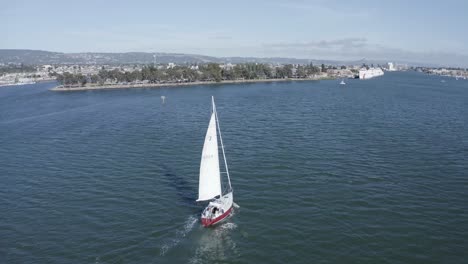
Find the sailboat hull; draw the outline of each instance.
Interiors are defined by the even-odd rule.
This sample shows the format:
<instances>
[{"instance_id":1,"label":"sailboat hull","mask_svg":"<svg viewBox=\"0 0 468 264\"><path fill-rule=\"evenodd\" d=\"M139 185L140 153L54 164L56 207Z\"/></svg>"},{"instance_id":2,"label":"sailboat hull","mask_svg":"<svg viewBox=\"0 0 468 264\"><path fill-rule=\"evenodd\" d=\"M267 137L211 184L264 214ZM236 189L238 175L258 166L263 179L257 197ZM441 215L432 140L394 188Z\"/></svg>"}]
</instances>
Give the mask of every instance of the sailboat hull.
<instances>
[{"instance_id":1,"label":"sailboat hull","mask_svg":"<svg viewBox=\"0 0 468 264\"><path fill-rule=\"evenodd\" d=\"M201 221L203 226L207 227L215 225L221 222L229 217L233 211L233 194L234 193L230 192L215 200L210 202L201 215Z\"/></svg>"},{"instance_id":2,"label":"sailboat hull","mask_svg":"<svg viewBox=\"0 0 468 264\"><path fill-rule=\"evenodd\" d=\"M215 218L205 218L202 216L201 220L202 224L204 227L208 227L213 226L222 222L227 219L231 214L233 209L232 205L225 213Z\"/></svg>"}]
</instances>

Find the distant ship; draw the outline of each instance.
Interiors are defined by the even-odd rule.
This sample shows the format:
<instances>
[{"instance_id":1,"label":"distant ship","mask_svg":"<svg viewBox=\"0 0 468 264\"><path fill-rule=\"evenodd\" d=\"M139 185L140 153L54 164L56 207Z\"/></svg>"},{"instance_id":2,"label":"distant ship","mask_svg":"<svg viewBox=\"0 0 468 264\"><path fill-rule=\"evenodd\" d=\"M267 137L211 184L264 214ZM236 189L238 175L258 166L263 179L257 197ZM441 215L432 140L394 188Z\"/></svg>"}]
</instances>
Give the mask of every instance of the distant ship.
<instances>
[{"instance_id":1,"label":"distant ship","mask_svg":"<svg viewBox=\"0 0 468 264\"><path fill-rule=\"evenodd\" d=\"M369 79L375 77L381 76L385 74L384 73L381 68L373 68L365 69L367 68L362 68L359 72L359 79Z\"/></svg>"},{"instance_id":2,"label":"distant ship","mask_svg":"<svg viewBox=\"0 0 468 264\"><path fill-rule=\"evenodd\" d=\"M343 79L342 79L340 83L340 85L345 85L346 84Z\"/></svg>"}]
</instances>

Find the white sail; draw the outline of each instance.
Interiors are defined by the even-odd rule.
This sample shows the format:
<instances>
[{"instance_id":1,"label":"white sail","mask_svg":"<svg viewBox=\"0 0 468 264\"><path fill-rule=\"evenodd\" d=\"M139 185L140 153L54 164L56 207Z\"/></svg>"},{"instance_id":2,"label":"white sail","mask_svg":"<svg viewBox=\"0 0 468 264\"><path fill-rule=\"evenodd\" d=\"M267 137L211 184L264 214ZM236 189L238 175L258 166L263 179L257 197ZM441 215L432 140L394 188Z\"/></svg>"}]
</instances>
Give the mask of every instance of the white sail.
<instances>
[{"instance_id":1,"label":"white sail","mask_svg":"<svg viewBox=\"0 0 468 264\"><path fill-rule=\"evenodd\" d=\"M206 135L202 153L200 168L199 185L199 196L197 201L202 201L209 200L221 194L221 185L220 172L219 159L218 146L217 133L216 118L214 110L211 117Z\"/></svg>"}]
</instances>

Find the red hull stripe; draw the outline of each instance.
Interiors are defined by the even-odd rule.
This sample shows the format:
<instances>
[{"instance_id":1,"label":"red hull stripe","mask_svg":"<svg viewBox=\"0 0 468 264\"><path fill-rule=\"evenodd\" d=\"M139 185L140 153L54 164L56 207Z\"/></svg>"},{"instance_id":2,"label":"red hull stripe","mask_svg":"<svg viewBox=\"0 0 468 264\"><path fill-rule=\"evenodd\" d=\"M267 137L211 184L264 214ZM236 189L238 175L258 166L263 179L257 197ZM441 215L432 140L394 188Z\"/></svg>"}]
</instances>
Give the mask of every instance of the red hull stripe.
<instances>
[{"instance_id":1,"label":"red hull stripe","mask_svg":"<svg viewBox=\"0 0 468 264\"><path fill-rule=\"evenodd\" d=\"M225 213L214 219L202 218L201 218L203 226L207 227L215 224L223 219L229 215L232 210L232 205L231 208L226 211Z\"/></svg>"}]
</instances>

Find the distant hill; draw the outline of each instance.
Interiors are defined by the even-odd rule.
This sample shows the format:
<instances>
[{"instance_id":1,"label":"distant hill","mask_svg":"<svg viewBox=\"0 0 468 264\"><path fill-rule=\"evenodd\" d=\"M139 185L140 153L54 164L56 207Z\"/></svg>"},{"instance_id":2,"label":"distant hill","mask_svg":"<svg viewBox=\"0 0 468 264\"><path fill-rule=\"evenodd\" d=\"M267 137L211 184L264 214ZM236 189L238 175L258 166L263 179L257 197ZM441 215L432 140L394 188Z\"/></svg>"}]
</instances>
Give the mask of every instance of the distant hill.
<instances>
[{"instance_id":1,"label":"distant hill","mask_svg":"<svg viewBox=\"0 0 468 264\"><path fill-rule=\"evenodd\" d=\"M51 52L47 51L35 50L27 50L5 49L0 49L0 63L14 63L35 64L39 64L58 63L63 58L63 53Z\"/></svg>"},{"instance_id":2,"label":"distant hill","mask_svg":"<svg viewBox=\"0 0 468 264\"><path fill-rule=\"evenodd\" d=\"M117 53L97 53L93 52L79 53L65 53L35 50L11 49L0 49L0 63L6 64L11 63L36 64L144 64L153 63L154 59L153 55L156 54L156 63L174 63L178 64L189 63L206 63L210 62L223 63L244 63L248 62L259 63L286 64L307 64L312 63L316 65L323 63L327 65L353 65L365 63L378 63L363 60L357 61L344 61L320 60L274 57L268 58L246 57L216 57L192 54L162 53L137 52Z\"/></svg>"},{"instance_id":3,"label":"distant hill","mask_svg":"<svg viewBox=\"0 0 468 264\"><path fill-rule=\"evenodd\" d=\"M148 63L152 63L154 60L153 54L156 54L157 63L167 63L171 62L176 63L194 63L215 62L219 62L220 59L213 57L198 55L167 53L151 53L139 52L117 53L64 53L35 50L4 49L0 49L0 63L47 64L109 64Z\"/></svg>"}]
</instances>

